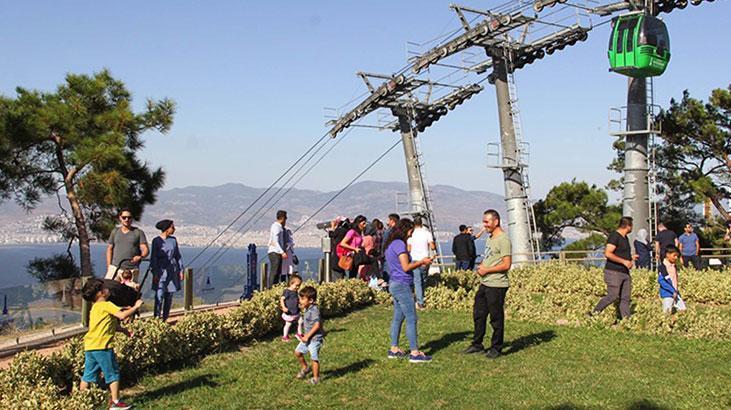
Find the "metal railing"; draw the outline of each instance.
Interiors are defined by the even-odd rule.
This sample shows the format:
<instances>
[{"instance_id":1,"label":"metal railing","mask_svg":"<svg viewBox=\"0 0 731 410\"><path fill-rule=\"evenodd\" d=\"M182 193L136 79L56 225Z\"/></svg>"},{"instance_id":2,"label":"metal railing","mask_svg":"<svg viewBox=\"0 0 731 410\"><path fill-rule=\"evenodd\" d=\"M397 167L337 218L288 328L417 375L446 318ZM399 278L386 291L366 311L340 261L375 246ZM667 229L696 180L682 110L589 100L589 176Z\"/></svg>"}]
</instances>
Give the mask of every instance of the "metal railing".
<instances>
[{"instance_id":1,"label":"metal railing","mask_svg":"<svg viewBox=\"0 0 731 410\"><path fill-rule=\"evenodd\" d=\"M82 278L75 278L0 289L0 293L4 298L6 312L0 318L0 357L24 349L33 348L76 335L83 334L86 330L82 323L83 313L81 293ZM247 272L246 267L235 265L220 266L218 271L195 271L190 268L185 268L182 292L175 295L171 318L188 312L212 309L223 306L235 305L243 298ZM562 250L531 253L529 263L542 263L555 260L596 266L604 263L603 248L584 250ZM701 256L705 267L731 266L731 248L701 248ZM300 273L305 279L326 282L331 275L326 274L324 259L309 259L301 262ZM267 289L269 271L268 262L261 262L254 273L258 291ZM154 295L150 287L151 277L140 295L147 302L141 317L153 316ZM454 255L442 255L432 266L449 271L455 269Z\"/></svg>"}]
</instances>

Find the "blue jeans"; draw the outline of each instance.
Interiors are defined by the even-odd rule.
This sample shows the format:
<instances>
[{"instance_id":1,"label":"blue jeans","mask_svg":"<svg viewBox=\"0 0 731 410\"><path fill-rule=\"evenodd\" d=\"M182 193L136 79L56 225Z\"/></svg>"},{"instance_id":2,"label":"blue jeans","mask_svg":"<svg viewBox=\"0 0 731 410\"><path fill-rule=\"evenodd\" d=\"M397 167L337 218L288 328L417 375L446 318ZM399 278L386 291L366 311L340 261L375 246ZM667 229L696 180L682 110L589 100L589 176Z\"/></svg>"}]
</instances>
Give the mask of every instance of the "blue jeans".
<instances>
[{"instance_id":1,"label":"blue jeans","mask_svg":"<svg viewBox=\"0 0 731 410\"><path fill-rule=\"evenodd\" d=\"M389 290L393 298L394 314L390 333L392 346L397 346L400 338L401 329L404 319L406 320L406 332L411 350L418 350L417 329L417 318L415 304L411 286L398 282L390 282Z\"/></svg>"},{"instance_id":2,"label":"blue jeans","mask_svg":"<svg viewBox=\"0 0 731 410\"><path fill-rule=\"evenodd\" d=\"M416 298L417 303L423 306L425 301L425 288L426 286L425 279L428 273L426 269L419 268L413 270L414 284L414 290Z\"/></svg>"},{"instance_id":3,"label":"blue jeans","mask_svg":"<svg viewBox=\"0 0 731 410\"><path fill-rule=\"evenodd\" d=\"M168 292L161 286L159 286L155 294L154 317L160 317L164 320L168 319L171 307L174 293Z\"/></svg>"},{"instance_id":4,"label":"blue jeans","mask_svg":"<svg viewBox=\"0 0 731 410\"><path fill-rule=\"evenodd\" d=\"M469 270L470 262L469 260L456 260L456 270Z\"/></svg>"}]
</instances>

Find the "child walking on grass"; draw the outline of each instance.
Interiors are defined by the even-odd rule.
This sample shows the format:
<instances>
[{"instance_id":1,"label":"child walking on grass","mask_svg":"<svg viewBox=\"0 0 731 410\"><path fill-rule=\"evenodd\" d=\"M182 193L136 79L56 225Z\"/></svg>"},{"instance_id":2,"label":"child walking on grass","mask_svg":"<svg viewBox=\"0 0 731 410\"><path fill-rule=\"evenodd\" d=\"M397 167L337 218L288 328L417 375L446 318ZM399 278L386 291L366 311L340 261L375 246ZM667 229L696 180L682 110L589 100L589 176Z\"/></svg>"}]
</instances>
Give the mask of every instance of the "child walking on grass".
<instances>
[{"instance_id":1,"label":"child walking on grass","mask_svg":"<svg viewBox=\"0 0 731 410\"><path fill-rule=\"evenodd\" d=\"M282 318L285 322L283 333L282 341L286 342L290 341L289 335L289 331L293 323L297 322L298 324L296 335L298 339L302 337L302 322L300 317L299 296L298 291L301 285L302 281L301 277L295 274L291 274L288 285L280 299L280 307L282 310Z\"/></svg>"},{"instance_id":2,"label":"child walking on grass","mask_svg":"<svg viewBox=\"0 0 731 410\"><path fill-rule=\"evenodd\" d=\"M110 409L115 410L130 409L132 406L119 400L119 382L120 378L119 367L111 345L116 330L127 332L119 326L119 321L127 318L134 314L143 303L141 299L137 300L133 307L124 310L108 300L109 290L103 287L103 280L92 278L85 283L82 289L82 295L85 300L93 303L89 318L89 329L84 338L85 360L85 367L80 386L81 391L88 389L90 383L98 383L100 370L103 374L105 382L109 387L111 394L111 400Z\"/></svg>"},{"instance_id":3,"label":"child walking on grass","mask_svg":"<svg viewBox=\"0 0 731 410\"><path fill-rule=\"evenodd\" d=\"M300 338L300 342L295 350L295 355L299 362L301 369L296 377L303 380L311 372L313 377L309 381L310 384L318 384L320 364L319 359L319 351L323 341L323 333L322 321L319 309L316 304L317 292L315 288L311 286L305 286L299 293L299 301L300 305L303 310L303 319L304 335ZM312 366L309 367L303 355L309 352Z\"/></svg>"},{"instance_id":4,"label":"child walking on grass","mask_svg":"<svg viewBox=\"0 0 731 410\"><path fill-rule=\"evenodd\" d=\"M666 313L672 313L674 309L681 311L686 310L686 306L680 295L679 290L678 275L676 266L676 262L679 256L679 250L675 246L671 245L666 248L666 252L664 260L658 267L658 282L660 286L659 294L662 300L663 311Z\"/></svg>"}]
</instances>

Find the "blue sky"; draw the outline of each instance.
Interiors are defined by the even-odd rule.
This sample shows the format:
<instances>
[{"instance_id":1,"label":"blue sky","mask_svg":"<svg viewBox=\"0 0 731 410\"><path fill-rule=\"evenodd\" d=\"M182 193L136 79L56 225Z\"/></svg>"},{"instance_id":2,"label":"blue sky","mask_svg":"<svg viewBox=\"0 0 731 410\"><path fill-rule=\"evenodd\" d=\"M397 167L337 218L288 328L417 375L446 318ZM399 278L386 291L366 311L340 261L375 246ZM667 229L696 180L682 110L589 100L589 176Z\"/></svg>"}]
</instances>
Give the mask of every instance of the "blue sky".
<instances>
[{"instance_id":1,"label":"blue sky","mask_svg":"<svg viewBox=\"0 0 731 410\"><path fill-rule=\"evenodd\" d=\"M13 95L15 86L51 90L62 81L66 72L90 73L106 67L127 84L139 108L146 98L170 97L179 104L174 127L168 135L149 134L143 157L168 171L167 188L233 182L266 187L325 131L323 107L339 106L366 89L354 73L360 71L391 73L406 64L405 41L422 42L459 25L447 1L333 1L226 1L208 2L180 1L128 1L124 2L58 1L5 2L0 13L0 94ZM606 49L609 25L592 30L589 40L532 64L516 74L524 131L531 148L532 197L542 197L552 186L575 177L603 186L613 175L605 169L612 156L607 128L608 108L625 104L626 78L607 72ZM657 103L665 104L688 88L694 96L705 99L712 89L730 84L731 29L728 23L731 7L728 1L717 1L663 15L669 27L673 55L667 72L655 81ZM428 182L502 193L500 173L486 167L486 145L499 139L494 89L489 87L421 135ZM398 135L357 128L299 186L303 188L337 190L386 149ZM372 180L405 181L404 158L399 148L363 178ZM471 1L464 4L487 9L497 2Z\"/></svg>"}]
</instances>

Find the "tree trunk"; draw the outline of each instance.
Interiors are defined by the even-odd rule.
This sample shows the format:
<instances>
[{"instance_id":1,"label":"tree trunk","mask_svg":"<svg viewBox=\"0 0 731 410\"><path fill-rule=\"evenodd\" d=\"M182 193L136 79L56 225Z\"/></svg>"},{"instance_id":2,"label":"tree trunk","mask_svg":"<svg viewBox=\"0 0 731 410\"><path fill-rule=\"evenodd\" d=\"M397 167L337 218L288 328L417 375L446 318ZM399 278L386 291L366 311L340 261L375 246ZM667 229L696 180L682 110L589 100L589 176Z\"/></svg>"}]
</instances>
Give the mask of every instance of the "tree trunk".
<instances>
[{"instance_id":1,"label":"tree trunk","mask_svg":"<svg viewBox=\"0 0 731 410\"><path fill-rule=\"evenodd\" d=\"M74 179L80 169L76 167L68 168L67 166L61 137L55 133L51 133L50 140L54 142L56 147L56 158L58 163L58 167L62 175L67 198L71 207L78 236L80 252L80 266L81 276L93 276L91 261L90 246L90 238L86 227L85 218L79 201L74 188Z\"/></svg>"},{"instance_id":2,"label":"tree trunk","mask_svg":"<svg viewBox=\"0 0 731 410\"><path fill-rule=\"evenodd\" d=\"M80 252L80 264L81 276L91 276L93 275L91 263L90 244L90 240L87 228L86 227L85 218L73 186L71 182L65 182L65 187L67 194L67 198L71 208L78 236Z\"/></svg>"},{"instance_id":3,"label":"tree trunk","mask_svg":"<svg viewBox=\"0 0 731 410\"><path fill-rule=\"evenodd\" d=\"M714 206L725 220L731 220L731 216L727 210L724 207L721 201L721 198L717 197L712 197L708 199L710 199Z\"/></svg>"}]
</instances>

